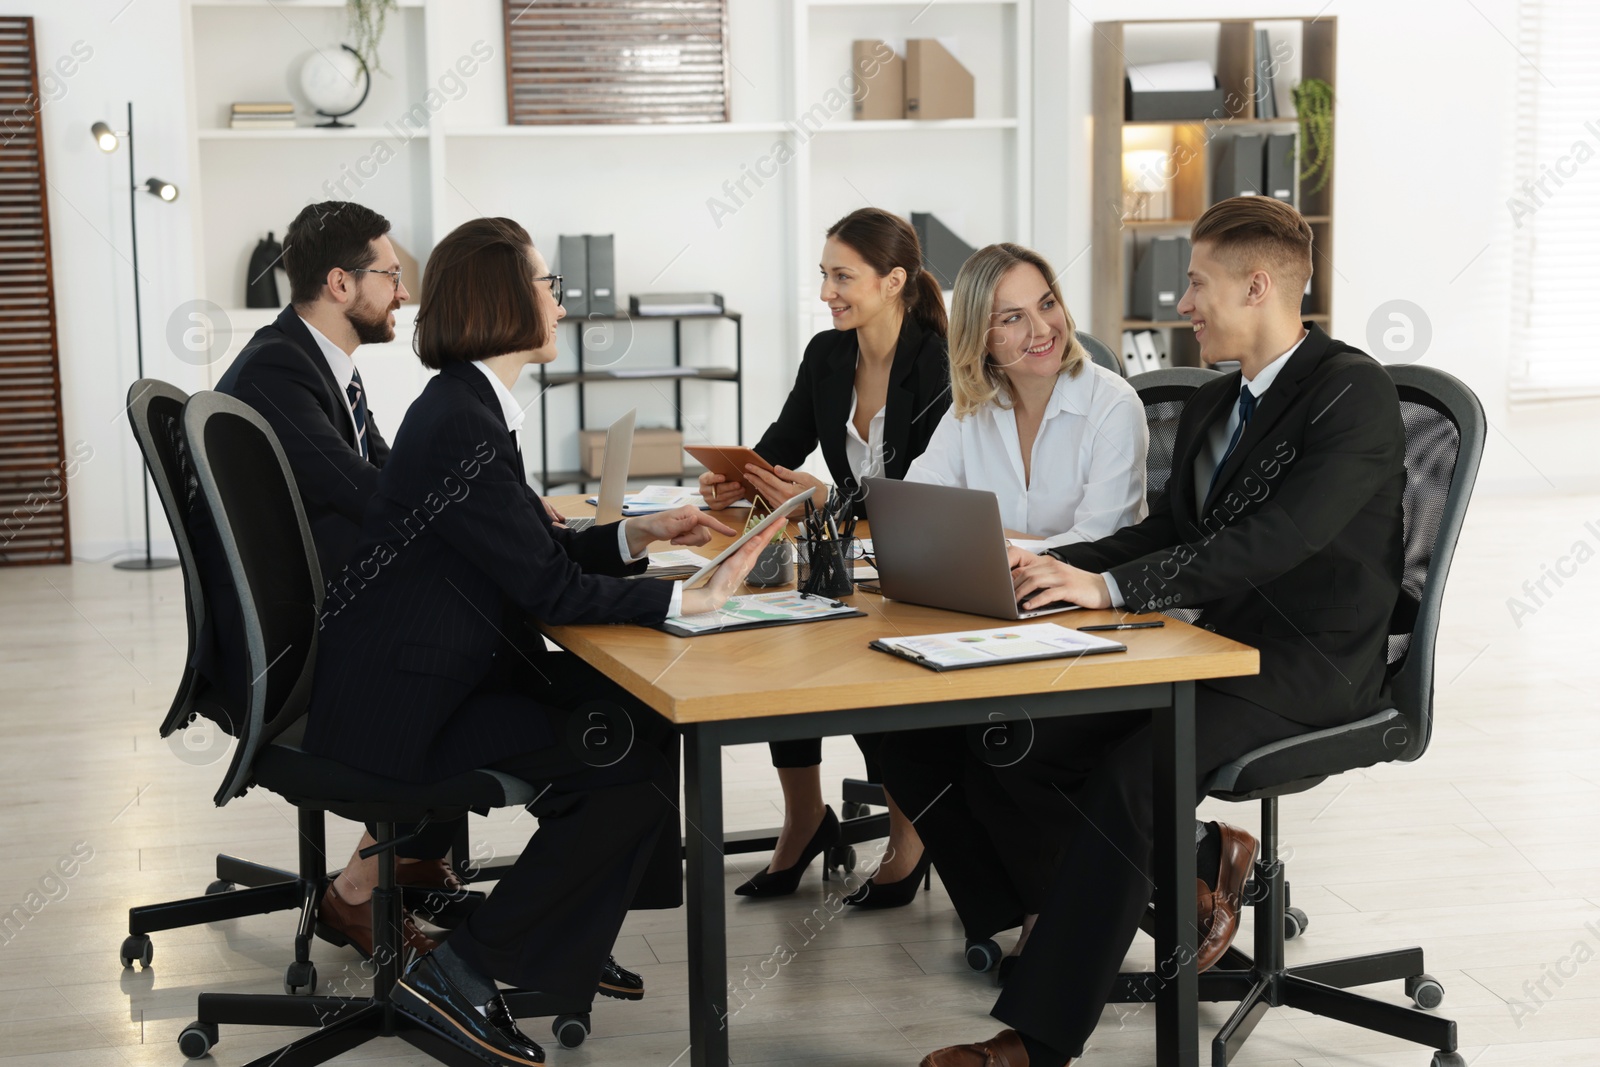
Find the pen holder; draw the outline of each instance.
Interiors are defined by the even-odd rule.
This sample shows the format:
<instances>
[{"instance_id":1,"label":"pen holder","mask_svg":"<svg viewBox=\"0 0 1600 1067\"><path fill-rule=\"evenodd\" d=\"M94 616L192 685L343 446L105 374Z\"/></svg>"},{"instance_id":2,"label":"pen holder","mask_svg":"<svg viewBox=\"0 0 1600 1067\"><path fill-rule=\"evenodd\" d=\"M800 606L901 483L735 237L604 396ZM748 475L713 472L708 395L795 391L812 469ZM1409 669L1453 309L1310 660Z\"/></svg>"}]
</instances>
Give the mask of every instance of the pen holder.
<instances>
[{"instance_id":1,"label":"pen holder","mask_svg":"<svg viewBox=\"0 0 1600 1067\"><path fill-rule=\"evenodd\" d=\"M853 572L854 538L816 541L801 539L796 542L797 573L800 591L818 596L837 598L852 595L854 591Z\"/></svg>"},{"instance_id":2,"label":"pen holder","mask_svg":"<svg viewBox=\"0 0 1600 1067\"><path fill-rule=\"evenodd\" d=\"M781 586L796 582L796 570L794 545L787 541L777 541L763 548L746 580L747 585L760 588Z\"/></svg>"}]
</instances>

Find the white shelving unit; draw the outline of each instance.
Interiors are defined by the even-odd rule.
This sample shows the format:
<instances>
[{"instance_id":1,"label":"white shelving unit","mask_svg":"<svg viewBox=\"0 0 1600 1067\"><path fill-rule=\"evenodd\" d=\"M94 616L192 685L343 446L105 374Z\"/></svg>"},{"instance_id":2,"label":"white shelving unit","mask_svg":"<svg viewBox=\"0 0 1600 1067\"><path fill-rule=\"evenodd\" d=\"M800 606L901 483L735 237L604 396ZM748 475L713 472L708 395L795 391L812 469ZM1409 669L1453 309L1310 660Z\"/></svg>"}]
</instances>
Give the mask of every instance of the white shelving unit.
<instances>
[{"instance_id":1,"label":"white shelving unit","mask_svg":"<svg viewBox=\"0 0 1600 1067\"><path fill-rule=\"evenodd\" d=\"M234 330L227 357L211 367L213 383L269 312L241 309L249 252L268 229L278 233L307 202L356 199L389 217L395 238L424 264L439 235L477 215L507 215L525 223L537 244L551 255L560 233L614 233L618 244L618 294L650 290L715 289L744 317L746 435L752 442L781 405L807 339L825 326L813 279L823 231L835 218L869 203L897 212L932 211L972 244L1032 238L1031 0L730 0L731 109L728 124L506 126L502 0L401 0L379 51L383 67L352 128L239 131L226 128L229 105L237 100L294 99L307 124L312 110L296 88L299 58L347 40L343 0L187 0L184 23L194 188L199 295L226 309ZM854 122L848 108L817 108L850 72L850 40L875 37L901 45L908 36L944 38L977 79L975 119ZM391 431L427 377L410 353L410 306L388 351L363 352L363 376L385 431ZM586 324L590 358L670 363L670 334L641 323L637 329ZM630 383L589 397L589 414L600 426L633 405L643 423L671 421L671 409L649 385ZM685 439L732 439L731 404L709 388L684 391ZM684 325L685 362L732 364L727 340L706 326ZM550 439L571 455L553 454L552 467L576 466L575 424L558 413L571 405L552 401ZM551 370L578 370L568 352Z\"/></svg>"}]
</instances>

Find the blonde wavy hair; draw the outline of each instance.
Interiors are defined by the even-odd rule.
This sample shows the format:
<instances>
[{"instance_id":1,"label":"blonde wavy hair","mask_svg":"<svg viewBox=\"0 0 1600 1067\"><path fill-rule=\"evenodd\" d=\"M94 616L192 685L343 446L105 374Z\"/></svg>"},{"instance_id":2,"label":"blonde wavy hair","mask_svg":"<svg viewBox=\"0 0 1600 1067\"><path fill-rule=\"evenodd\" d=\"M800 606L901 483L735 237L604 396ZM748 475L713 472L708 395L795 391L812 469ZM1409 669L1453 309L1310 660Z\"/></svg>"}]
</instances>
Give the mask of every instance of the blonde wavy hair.
<instances>
[{"instance_id":1,"label":"blonde wavy hair","mask_svg":"<svg viewBox=\"0 0 1600 1067\"><path fill-rule=\"evenodd\" d=\"M996 243L980 249L965 262L957 276L952 299L949 347L953 409L957 419L965 418L990 402L1007 409L1013 403L1006 377L987 349L996 289L1007 272L1024 263L1038 268L1067 321L1067 348L1059 373L1075 378L1088 358L1076 335L1075 322L1056 283L1054 270L1038 252L1012 243Z\"/></svg>"}]
</instances>

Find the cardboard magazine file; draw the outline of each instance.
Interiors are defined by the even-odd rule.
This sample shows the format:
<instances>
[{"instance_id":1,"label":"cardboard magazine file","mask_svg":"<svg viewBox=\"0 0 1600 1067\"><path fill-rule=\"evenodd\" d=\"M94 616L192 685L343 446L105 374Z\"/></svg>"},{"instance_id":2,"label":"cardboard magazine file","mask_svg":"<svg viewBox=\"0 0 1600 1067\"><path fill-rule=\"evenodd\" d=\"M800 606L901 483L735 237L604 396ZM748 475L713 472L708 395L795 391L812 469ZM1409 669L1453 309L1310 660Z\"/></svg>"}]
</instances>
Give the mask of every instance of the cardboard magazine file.
<instances>
[{"instance_id":1,"label":"cardboard magazine file","mask_svg":"<svg viewBox=\"0 0 1600 1067\"><path fill-rule=\"evenodd\" d=\"M905 117L905 62L887 42L879 40L854 40L852 44L852 67L856 83L851 117L856 120L898 120Z\"/></svg>"},{"instance_id":2,"label":"cardboard magazine file","mask_svg":"<svg viewBox=\"0 0 1600 1067\"><path fill-rule=\"evenodd\" d=\"M907 41L905 72L905 117L912 119L947 119L974 118L974 78L937 39L912 39Z\"/></svg>"}]
</instances>

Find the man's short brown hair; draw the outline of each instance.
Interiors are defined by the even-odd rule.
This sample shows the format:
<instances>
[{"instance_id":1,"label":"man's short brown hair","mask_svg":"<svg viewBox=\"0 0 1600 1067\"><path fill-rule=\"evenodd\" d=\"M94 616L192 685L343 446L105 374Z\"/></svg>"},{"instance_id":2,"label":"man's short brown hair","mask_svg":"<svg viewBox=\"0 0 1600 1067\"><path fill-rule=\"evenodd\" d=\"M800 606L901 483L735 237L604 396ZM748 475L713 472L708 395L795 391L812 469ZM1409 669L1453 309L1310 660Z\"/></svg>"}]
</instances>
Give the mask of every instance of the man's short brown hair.
<instances>
[{"instance_id":1,"label":"man's short brown hair","mask_svg":"<svg viewBox=\"0 0 1600 1067\"><path fill-rule=\"evenodd\" d=\"M1210 242L1213 253L1238 274L1264 268L1297 308L1307 282L1312 275L1312 230L1306 220L1293 206L1266 195L1227 198L1212 206L1194 224L1191 231L1191 243Z\"/></svg>"},{"instance_id":2,"label":"man's short brown hair","mask_svg":"<svg viewBox=\"0 0 1600 1067\"><path fill-rule=\"evenodd\" d=\"M543 321L534 291L534 267L530 257L531 239L523 226L507 218L479 218L460 225L440 241L429 257L423 277L413 345L423 364L436 370L450 363L474 361L542 347L553 324Z\"/></svg>"}]
</instances>

